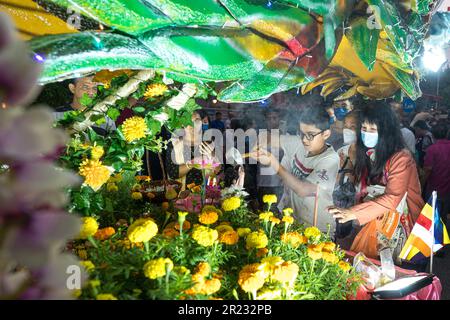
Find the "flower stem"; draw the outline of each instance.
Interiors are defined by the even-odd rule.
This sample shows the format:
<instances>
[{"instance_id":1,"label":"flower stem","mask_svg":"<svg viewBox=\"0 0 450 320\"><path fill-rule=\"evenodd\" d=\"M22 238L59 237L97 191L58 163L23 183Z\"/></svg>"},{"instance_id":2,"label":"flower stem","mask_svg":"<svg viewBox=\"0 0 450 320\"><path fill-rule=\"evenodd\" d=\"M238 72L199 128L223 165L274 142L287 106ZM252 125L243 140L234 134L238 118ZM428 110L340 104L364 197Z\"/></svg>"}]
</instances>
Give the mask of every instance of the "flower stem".
<instances>
[{"instance_id":1,"label":"flower stem","mask_svg":"<svg viewBox=\"0 0 450 320\"><path fill-rule=\"evenodd\" d=\"M88 236L88 238L87 238L92 245L97 249L98 249L98 246L95 240L92 236Z\"/></svg>"},{"instance_id":2,"label":"flower stem","mask_svg":"<svg viewBox=\"0 0 450 320\"><path fill-rule=\"evenodd\" d=\"M145 251L148 256L149 253L149 245L148 241L145 241L144 244Z\"/></svg>"}]
</instances>

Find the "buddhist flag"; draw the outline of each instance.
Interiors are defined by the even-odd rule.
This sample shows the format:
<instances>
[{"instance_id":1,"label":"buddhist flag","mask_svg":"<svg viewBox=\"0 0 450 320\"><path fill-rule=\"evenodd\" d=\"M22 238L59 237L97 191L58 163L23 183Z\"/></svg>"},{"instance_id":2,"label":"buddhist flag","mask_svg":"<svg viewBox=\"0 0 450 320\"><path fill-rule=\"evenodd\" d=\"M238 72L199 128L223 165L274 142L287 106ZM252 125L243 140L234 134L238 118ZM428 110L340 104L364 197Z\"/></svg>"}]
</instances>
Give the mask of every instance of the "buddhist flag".
<instances>
[{"instance_id":1,"label":"buddhist flag","mask_svg":"<svg viewBox=\"0 0 450 320\"><path fill-rule=\"evenodd\" d=\"M438 203L436 203L435 211L433 214L432 201L432 196L430 198L422 210L399 256L402 259L414 262L426 258L430 257L431 251L431 243L434 243L433 248L433 252L436 252L445 245L450 243L450 240L445 226L439 216ZM434 213L434 240L432 233L432 219Z\"/></svg>"}]
</instances>

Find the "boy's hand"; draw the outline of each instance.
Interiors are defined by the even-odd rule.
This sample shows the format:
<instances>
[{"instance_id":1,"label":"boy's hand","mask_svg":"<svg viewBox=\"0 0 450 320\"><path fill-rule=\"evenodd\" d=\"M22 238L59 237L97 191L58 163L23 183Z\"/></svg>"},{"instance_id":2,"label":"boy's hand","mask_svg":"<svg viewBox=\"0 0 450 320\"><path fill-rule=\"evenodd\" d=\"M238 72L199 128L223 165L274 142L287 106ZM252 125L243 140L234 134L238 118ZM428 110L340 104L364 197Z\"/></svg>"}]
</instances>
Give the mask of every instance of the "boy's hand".
<instances>
[{"instance_id":1,"label":"boy's hand","mask_svg":"<svg viewBox=\"0 0 450 320\"><path fill-rule=\"evenodd\" d=\"M256 160L261 163L261 164L266 166L270 166L276 170L278 172L279 165L279 161L269 152L265 149L256 147L249 155L252 158Z\"/></svg>"}]
</instances>

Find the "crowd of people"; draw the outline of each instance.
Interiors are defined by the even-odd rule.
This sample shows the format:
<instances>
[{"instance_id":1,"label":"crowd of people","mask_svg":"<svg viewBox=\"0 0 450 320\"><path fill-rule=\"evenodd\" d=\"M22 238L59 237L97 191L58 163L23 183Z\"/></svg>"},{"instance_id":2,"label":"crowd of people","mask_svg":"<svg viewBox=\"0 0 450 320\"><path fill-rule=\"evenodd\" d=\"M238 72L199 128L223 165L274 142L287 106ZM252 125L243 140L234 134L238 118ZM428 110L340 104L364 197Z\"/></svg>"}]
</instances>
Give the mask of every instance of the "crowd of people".
<instances>
[{"instance_id":1,"label":"crowd of people","mask_svg":"<svg viewBox=\"0 0 450 320\"><path fill-rule=\"evenodd\" d=\"M267 210L262 200L265 194L276 194L279 201L271 210L277 212L286 207L293 207L297 221L311 225L315 224L322 231L327 232L345 249L364 252L368 256L376 258L381 249L389 248L393 256L397 257L414 223L432 192L437 191L442 220L446 223L450 208L450 115L448 111L420 108L407 114L401 104L395 101L375 101L356 99L334 102L325 101L320 95L310 94L293 99L294 109L288 110L277 104L277 99L258 109L258 117L246 112L238 119L230 109L225 119L220 111L214 113L215 120L204 108L193 113L192 124L184 128L184 134L175 138L163 131L162 135L170 141L168 148L162 155L170 179L182 181L183 185L204 183L201 171L192 166L192 161L216 157L219 149L226 155L229 144L224 143L227 129L249 132L253 129L258 139L245 135L244 150L238 146L238 139L232 144L242 154L247 153L248 157L244 164L224 163L216 168L213 174L227 186L233 185L245 188L254 210ZM407 209L393 236L388 239L380 230L380 219L396 209L402 201L406 201ZM74 103L55 113L55 118L60 118L63 111L80 108L78 101L84 92L93 95L92 79L81 79L72 83L70 89L74 94ZM158 175L160 161L156 160L156 155L147 153L148 172L152 171L153 178L164 178ZM213 129L223 135L224 139L206 141L200 133ZM106 121L105 131L120 125Z\"/></svg>"}]
</instances>

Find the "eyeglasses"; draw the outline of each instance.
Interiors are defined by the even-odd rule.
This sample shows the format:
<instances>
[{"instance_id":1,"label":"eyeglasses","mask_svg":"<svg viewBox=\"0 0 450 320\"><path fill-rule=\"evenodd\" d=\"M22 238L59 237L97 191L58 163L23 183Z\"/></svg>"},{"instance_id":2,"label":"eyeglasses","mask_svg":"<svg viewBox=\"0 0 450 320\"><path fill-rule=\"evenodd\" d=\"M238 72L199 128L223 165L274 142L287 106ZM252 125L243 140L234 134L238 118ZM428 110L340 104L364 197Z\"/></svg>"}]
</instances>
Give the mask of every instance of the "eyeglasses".
<instances>
[{"instance_id":1,"label":"eyeglasses","mask_svg":"<svg viewBox=\"0 0 450 320\"><path fill-rule=\"evenodd\" d=\"M316 136L324 132L326 130L321 130L320 132L316 133L312 134L314 133L306 133L306 134L301 131L299 131L300 139L301 137L302 141L305 136L308 141L313 141Z\"/></svg>"}]
</instances>

